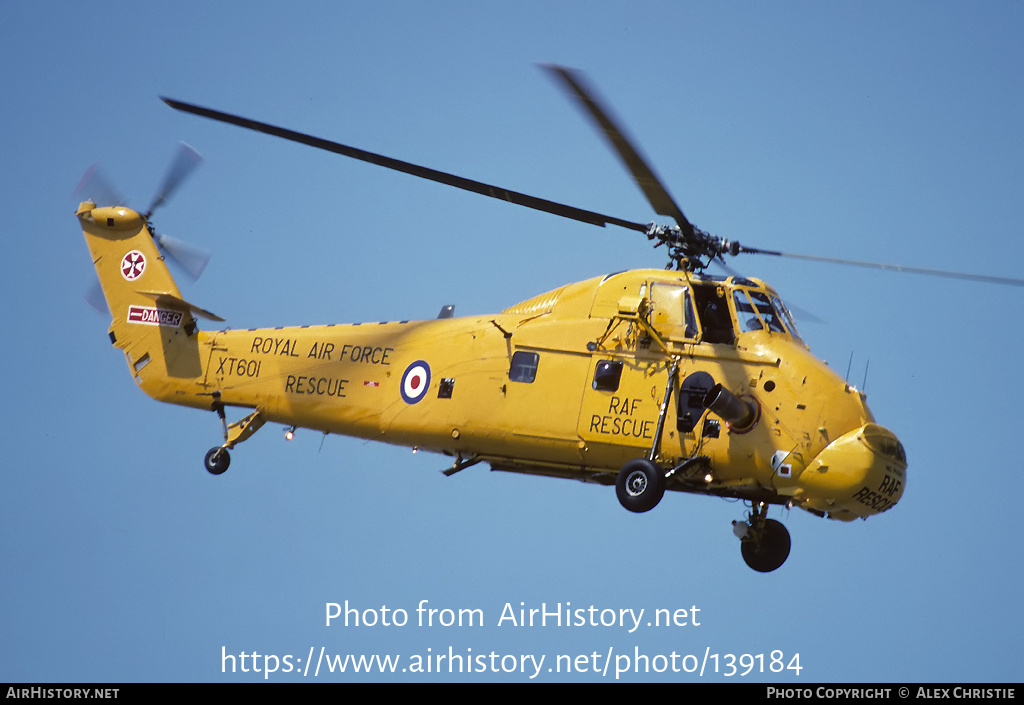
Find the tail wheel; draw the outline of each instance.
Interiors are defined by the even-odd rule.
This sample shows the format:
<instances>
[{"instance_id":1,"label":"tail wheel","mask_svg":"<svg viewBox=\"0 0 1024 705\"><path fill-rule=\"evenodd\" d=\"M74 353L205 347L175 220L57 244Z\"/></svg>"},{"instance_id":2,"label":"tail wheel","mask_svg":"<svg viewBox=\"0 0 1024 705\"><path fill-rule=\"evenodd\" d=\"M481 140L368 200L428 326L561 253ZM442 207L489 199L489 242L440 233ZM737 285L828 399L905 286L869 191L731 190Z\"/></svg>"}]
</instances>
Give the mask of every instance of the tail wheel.
<instances>
[{"instance_id":1,"label":"tail wheel","mask_svg":"<svg viewBox=\"0 0 1024 705\"><path fill-rule=\"evenodd\" d=\"M623 507L632 512L640 513L648 511L656 506L660 501L664 494L666 483L664 472L650 460L644 459L635 459L626 464L619 473L616 483L616 494Z\"/></svg>"},{"instance_id":2,"label":"tail wheel","mask_svg":"<svg viewBox=\"0 0 1024 705\"><path fill-rule=\"evenodd\" d=\"M217 475L224 473L228 469L230 462L230 456L228 450L223 447L219 446L210 449L205 456L204 463L206 470L212 474Z\"/></svg>"},{"instance_id":3,"label":"tail wheel","mask_svg":"<svg viewBox=\"0 0 1024 705\"><path fill-rule=\"evenodd\" d=\"M743 538L741 545L741 552L744 560L751 569L760 572L770 572L780 567L788 557L791 547L791 541L789 533L783 524L773 519L766 519L759 537L754 536Z\"/></svg>"}]
</instances>

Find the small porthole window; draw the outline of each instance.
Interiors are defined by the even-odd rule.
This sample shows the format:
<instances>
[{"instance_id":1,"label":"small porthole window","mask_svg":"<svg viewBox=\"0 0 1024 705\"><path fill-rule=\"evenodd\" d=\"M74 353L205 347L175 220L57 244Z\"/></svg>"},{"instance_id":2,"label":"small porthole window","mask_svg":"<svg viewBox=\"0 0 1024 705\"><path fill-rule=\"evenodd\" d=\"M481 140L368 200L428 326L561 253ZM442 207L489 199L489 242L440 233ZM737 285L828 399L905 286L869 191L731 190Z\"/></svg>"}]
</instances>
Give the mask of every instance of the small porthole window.
<instances>
[{"instance_id":1,"label":"small porthole window","mask_svg":"<svg viewBox=\"0 0 1024 705\"><path fill-rule=\"evenodd\" d=\"M438 385L438 399L448 399L452 398L455 379L453 378L443 378Z\"/></svg>"},{"instance_id":2,"label":"small porthole window","mask_svg":"<svg viewBox=\"0 0 1024 705\"><path fill-rule=\"evenodd\" d=\"M614 392L618 390L620 382L622 370L622 362L603 360L598 362L595 371L593 383L593 388L597 390Z\"/></svg>"},{"instance_id":3,"label":"small porthole window","mask_svg":"<svg viewBox=\"0 0 1024 705\"><path fill-rule=\"evenodd\" d=\"M539 361L539 354L534 352L518 351L513 354L509 374L510 381L516 382L531 383L535 380Z\"/></svg>"}]
</instances>

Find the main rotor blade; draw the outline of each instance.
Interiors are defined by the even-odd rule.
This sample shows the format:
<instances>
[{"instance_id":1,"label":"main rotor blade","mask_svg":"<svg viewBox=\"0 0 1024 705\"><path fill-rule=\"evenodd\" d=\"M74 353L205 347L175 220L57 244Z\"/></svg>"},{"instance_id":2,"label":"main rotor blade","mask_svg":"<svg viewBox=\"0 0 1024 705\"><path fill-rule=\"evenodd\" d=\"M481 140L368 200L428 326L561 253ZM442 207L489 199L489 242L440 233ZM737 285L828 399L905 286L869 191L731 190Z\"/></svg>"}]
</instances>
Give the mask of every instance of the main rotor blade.
<instances>
[{"instance_id":1,"label":"main rotor blade","mask_svg":"<svg viewBox=\"0 0 1024 705\"><path fill-rule=\"evenodd\" d=\"M906 273L911 273L939 277L1005 285L1018 286L1024 286L1024 279L985 275L962 272L913 267L881 263L817 256L766 250L741 246L740 253L762 254L806 260L885 270Z\"/></svg>"},{"instance_id":2,"label":"main rotor blade","mask_svg":"<svg viewBox=\"0 0 1024 705\"><path fill-rule=\"evenodd\" d=\"M642 232L648 231L646 225L609 216L536 197L395 159L335 142L238 116L162 97L163 101L174 109L272 135L415 176L508 202L598 226L614 225Z\"/></svg>"},{"instance_id":3,"label":"main rotor blade","mask_svg":"<svg viewBox=\"0 0 1024 705\"><path fill-rule=\"evenodd\" d=\"M599 102L596 91L588 85L581 73L556 65L542 65L550 74L564 84L594 121L618 155L657 213L674 219L685 235L694 236L694 227L687 219L680 208L622 128L613 120L610 110Z\"/></svg>"}]
</instances>

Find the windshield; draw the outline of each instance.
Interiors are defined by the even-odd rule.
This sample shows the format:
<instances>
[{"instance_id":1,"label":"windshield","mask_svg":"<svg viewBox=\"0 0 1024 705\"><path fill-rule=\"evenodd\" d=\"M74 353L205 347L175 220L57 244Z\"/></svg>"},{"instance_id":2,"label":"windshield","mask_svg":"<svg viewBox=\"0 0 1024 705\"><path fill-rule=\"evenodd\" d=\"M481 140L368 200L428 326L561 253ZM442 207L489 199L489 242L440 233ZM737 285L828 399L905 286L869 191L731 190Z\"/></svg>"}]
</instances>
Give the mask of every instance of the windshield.
<instances>
[{"instance_id":1,"label":"windshield","mask_svg":"<svg viewBox=\"0 0 1024 705\"><path fill-rule=\"evenodd\" d=\"M783 303L779 297L773 293L770 297L777 312L780 312L784 319L790 334L795 338L799 340L801 339L792 316L788 309Z\"/></svg>"},{"instance_id":2,"label":"windshield","mask_svg":"<svg viewBox=\"0 0 1024 705\"><path fill-rule=\"evenodd\" d=\"M800 337L790 314L777 295L752 289L736 288L733 293L736 312L740 330L745 332L763 330L780 333L788 333L798 339Z\"/></svg>"}]
</instances>

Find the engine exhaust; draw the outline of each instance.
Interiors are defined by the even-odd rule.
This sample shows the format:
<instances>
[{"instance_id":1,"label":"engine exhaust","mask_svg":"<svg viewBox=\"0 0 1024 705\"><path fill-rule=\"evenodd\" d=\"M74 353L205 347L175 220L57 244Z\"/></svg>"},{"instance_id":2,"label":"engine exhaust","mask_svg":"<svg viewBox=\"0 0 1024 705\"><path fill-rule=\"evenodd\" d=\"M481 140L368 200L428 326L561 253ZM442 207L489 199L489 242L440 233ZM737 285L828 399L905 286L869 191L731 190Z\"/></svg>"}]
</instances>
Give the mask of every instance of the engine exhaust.
<instances>
[{"instance_id":1,"label":"engine exhaust","mask_svg":"<svg viewBox=\"0 0 1024 705\"><path fill-rule=\"evenodd\" d=\"M718 383L708 391L703 400L704 406L723 419L729 424L731 432L744 433L752 429L759 419L760 411L756 401L752 399L743 399L738 397Z\"/></svg>"}]
</instances>

